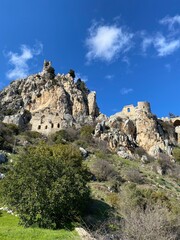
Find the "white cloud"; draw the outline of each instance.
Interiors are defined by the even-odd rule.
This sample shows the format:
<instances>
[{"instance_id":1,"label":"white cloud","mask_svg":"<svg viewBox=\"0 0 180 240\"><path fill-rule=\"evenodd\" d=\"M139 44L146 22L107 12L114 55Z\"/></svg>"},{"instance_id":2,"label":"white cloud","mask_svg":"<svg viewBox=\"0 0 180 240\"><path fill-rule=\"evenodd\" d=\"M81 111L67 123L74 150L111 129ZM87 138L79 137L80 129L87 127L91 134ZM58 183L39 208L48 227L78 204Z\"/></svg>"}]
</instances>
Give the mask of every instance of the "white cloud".
<instances>
[{"instance_id":1,"label":"white cloud","mask_svg":"<svg viewBox=\"0 0 180 240\"><path fill-rule=\"evenodd\" d=\"M176 51L180 48L180 39L176 38L169 38L168 36L166 37L159 33L158 33L153 37L145 37L143 40L142 45L142 49L145 53L150 46L154 46L155 50L157 51L157 55L160 57L164 57L165 56L170 55Z\"/></svg>"},{"instance_id":2,"label":"white cloud","mask_svg":"<svg viewBox=\"0 0 180 240\"><path fill-rule=\"evenodd\" d=\"M126 63L129 67L130 65L130 61L128 57L126 56L125 55L122 59L122 62Z\"/></svg>"},{"instance_id":3,"label":"white cloud","mask_svg":"<svg viewBox=\"0 0 180 240\"><path fill-rule=\"evenodd\" d=\"M171 64L167 63L166 65L165 63L165 67L169 73L170 71L171 73L172 66L171 68Z\"/></svg>"},{"instance_id":4,"label":"white cloud","mask_svg":"<svg viewBox=\"0 0 180 240\"><path fill-rule=\"evenodd\" d=\"M178 49L180 48L180 40L178 39L174 39L170 40L161 35L160 35L156 37L153 41L154 46L156 49L158 53L158 56L165 56L169 55L173 53Z\"/></svg>"},{"instance_id":5,"label":"white cloud","mask_svg":"<svg viewBox=\"0 0 180 240\"><path fill-rule=\"evenodd\" d=\"M6 55L9 59L9 64L13 66L6 74L7 78L12 79L22 78L27 76L29 73L29 67L28 62L31 58L32 60L34 56L41 54L43 47L42 43L40 43L38 42L37 44L32 47L34 48L29 47L26 45L21 45L20 48L21 54L10 51Z\"/></svg>"},{"instance_id":6,"label":"white cloud","mask_svg":"<svg viewBox=\"0 0 180 240\"><path fill-rule=\"evenodd\" d=\"M146 52L147 48L149 48L152 43L153 43L153 39L150 37L145 37L143 40L142 44L142 48L143 52Z\"/></svg>"},{"instance_id":7,"label":"white cloud","mask_svg":"<svg viewBox=\"0 0 180 240\"><path fill-rule=\"evenodd\" d=\"M125 95L130 93L134 91L133 90L132 88L122 88L121 91L120 91L122 95Z\"/></svg>"},{"instance_id":8,"label":"white cloud","mask_svg":"<svg viewBox=\"0 0 180 240\"><path fill-rule=\"evenodd\" d=\"M175 25L180 25L180 15L174 15L176 16L172 17L167 16L160 20L159 23L165 25L167 25L169 29L170 30L174 30Z\"/></svg>"},{"instance_id":9,"label":"white cloud","mask_svg":"<svg viewBox=\"0 0 180 240\"><path fill-rule=\"evenodd\" d=\"M109 74L105 76L105 79L112 80L114 77L114 75Z\"/></svg>"},{"instance_id":10,"label":"white cloud","mask_svg":"<svg viewBox=\"0 0 180 240\"><path fill-rule=\"evenodd\" d=\"M97 59L99 59L108 62L110 62L116 58L120 56L118 55L121 53L127 52L132 46L131 40L133 36L133 34L126 31L121 27L117 27L116 25L103 25L97 26L97 24L92 26L89 30L89 36L86 40L86 45L88 48L88 52L86 56L89 62L90 61Z\"/></svg>"}]
</instances>

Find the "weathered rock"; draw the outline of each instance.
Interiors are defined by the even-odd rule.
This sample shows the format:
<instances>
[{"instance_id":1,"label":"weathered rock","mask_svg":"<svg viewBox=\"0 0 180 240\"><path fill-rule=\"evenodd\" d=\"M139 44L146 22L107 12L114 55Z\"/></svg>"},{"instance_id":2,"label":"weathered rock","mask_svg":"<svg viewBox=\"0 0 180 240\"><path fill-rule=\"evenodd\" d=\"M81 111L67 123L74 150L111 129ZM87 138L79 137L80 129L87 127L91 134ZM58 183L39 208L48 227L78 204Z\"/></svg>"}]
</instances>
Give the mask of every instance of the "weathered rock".
<instances>
[{"instance_id":1,"label":"weathered rock","mask_svg":"<svg viewBox=\"0 0 180 240\"><path fill-rule=\"evenodd\" d=\"M95 128L95 132L94 136L99 138L108 142L110 149L117 151L119 155L125 158L130 157L136 158L135 148L140 147L146 151L150 155L154 157L158 158L160 153L164 152L168 155L172 155L172 148L176 143L175 135L175 131L173 125L169 123L164 124L164 122L160 120L154 115L151 113L150 104L146 102L139 102L137 107L132 106L134 105L129 105L123 108L122 112L116 114L105 119L104 124L105 128L103 128L101 123L99 120ZM141 159L144 163L148 161L145 156ZM119 150L120 147L125 147L125 150ZM101 115L97 118L98 120ZM128 150L130 153L129 155Z\"/></svg>"},{"instance_id":2,"label":"weathered rock","mask_svg":"<svg viewBox=\"0 0 180 240\"><path fill-rule=\"evenodd\" d=\"M88 155L88 151L81 147L79 147L79 149L83 157L86 158Z\"/></svg>"},{"instance_id":3,"label":"weathered rock","mask_svg":"<svg viewBox=\"0 0 180 240\"><path fill-rule=\"evenodd\" d=\"M5 176L3 173L0 173L0 179L3 179Z\"/></svg>"},{"instance_id":4,"label":"weathered rock","mask_svg":"<svg viewBox=\"0 0 180 240\"><path fill-rule=\"evenodd\" d=\"M13 123L23 128L27 127L32 130L40 132L47 135L55 132L61 129L71 127L79 128L86 124L96 124L94 137L107 142L110 149L122 156L135 158L135 149L140 146L150 155L157 158L161 152L171 155L173 146L180 140L180 120L175 118L176 123L174 127L171 121L157 119L151 112L150 104L147 102L138 102L137 106L129 105L124 107L122 111L112 116L108 117L100 113L96 101L96 93L89 91L84 82L79 79L75 83L72 74L56 74L54 69L49 61L45 61L42 72L30 76L13 82L6 88L0 92L0 120L6 123Z\"/></svg>"},{"instance_id":5,"label":"weathered rock","mask_svg":"<svg viewBox=\"0 0 180 240\"><path fill-rule=\"evenodd\" d=\"M143 164L149 163L149 160L147 156L145 155L144 154L141 158L142 163L145 163Z\"/></svg>"},{"instance_id":6,"label":"weathered rock","mask_svg":"<svg viewBox=\"0 0 180 240\"><path fill-rule=\"evenodd\" d=\"M99 110L96 101L96 92L90 92L85 85L85 83L80 80L76 84L70 74L63 75L59 74L55 75L55 71L51 64L51 62L45 61L42 72L30 76L25 79L18 80L13 82L0 93L0 118L6 123L12 123L23 126L28 124L30 129L36 131L46 134L55 132L63 128L72 127L79 127L83 125L92 123L99 114ZM27 119L25 113L29 112L29 116Z\"/></svg>"},{"instance_id":7,"label":"weathered rock","mask_svg":"<svg viewBox=\"0 0 180 240\"><path fill-rule=\"evenodd\" d=\"M6 153L4 151L0 151L0 164L7 162L8 160Z\"/></svg>"}]
</instances>

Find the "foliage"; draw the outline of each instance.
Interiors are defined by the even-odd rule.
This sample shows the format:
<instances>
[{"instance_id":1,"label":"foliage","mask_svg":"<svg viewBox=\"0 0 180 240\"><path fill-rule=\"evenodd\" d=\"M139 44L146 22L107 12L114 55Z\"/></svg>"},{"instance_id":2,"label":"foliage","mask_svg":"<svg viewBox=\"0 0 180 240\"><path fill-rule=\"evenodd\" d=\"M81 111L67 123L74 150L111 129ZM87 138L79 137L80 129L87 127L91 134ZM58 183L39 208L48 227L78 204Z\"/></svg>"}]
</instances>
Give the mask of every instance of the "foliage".
<instances>
[{"instance_id":1,"label":"foliage","mask_svg":"<svg viewBox=\"0 0 180 240\"><path fill-rule=\"evenodd\" d=\"M92 172L99 181L106 181L117 177L118 174L117 173L114 169L112 165L111 164L110 165L108 161L100 159L97 159L92 166L91 172L92 170Z\"/></svg>"},{"instance_id":2,"label":"foliage","mask_svg":"<svg viewBox=\"0 0 180 240\"><path fill-rule=\"evenodd\" d=\"M76 130L72 129L64 129L60 130L53 134L51 134L50 139L52 141L57 144L61 144L59 143L63 144L65 143L74 141L78 136L78 132Z\"/></svg>"},{"instance_id":3,"label":"foliage","mask_svg":"<svg viewBox=\"0 0 180 240\"><path fill-rule=\"evenodd\" d=\"M125 219L125 223L123 228L123 234L124 239L132 240L136 239L137 240L173 240L178 239L178 231L176 226L175 228L175 224L171 219L171 215L167 208L162 207L157 205L151 207L149 207L144 210L140 209L134 209Z\"/></svg>"},{"instance_id":4,"label":"foliage","mask_svg":"<svg viewBox=\"0 0 180 240\"><path fill-rule=\"evenodd\" d=\"M6 176L2 181L2 194L4 198L4 202L12 209L18 212L22 224L26 226L36 225L36 226L48 228L57 228L68 222L78 219L85 209L86 204L89 197L89 189L87 186L87 172L82 166L82 160L80 152L70 145L58 145L48 146L44 144L35 147L31 147L27 149L26 153L22 153Z\"/></svg>"},{"instance_id":5,"label":"foliage","mask_svg":"<svg viewBox=\"0 0 180 240\"><path fill-rule=\"evenodd\" d=\"M80 135L81 139L89 141L92 139L92 134L94 130L94 127L90 125L84 125L80 130Z\"/></svg>"},{"instance_id":6,"label":"foliage","mask_svg":"<svg viewBox=\"0 0 180 240\"><path fill-rule=\"evenodd\" d=\"M130 181L135 183L142 184L144 181L143 177L139 170L138 170L134 168L128 168L130 169L126 170L125 175L126 180Z\"/></svg>"},{"instance_id":7,"label":"foliage","mask_svg":"<svg viewBox=\"0 0 180 240\"><path fill-rule=\"evenodd\" d=\"M162 170L162 174L165 174L169 171L167 170L171 170L173 166L172 167L172 163L169 156L165 154L161 153L160 155L159 153L159 158L158 162Z\"/></svg>"},{"instance_id":8,"label":"foliage","mask_svg":"<svg viewBox=\"0 0 180 240\"><path fill-rule=\"evenodd\" d=\"M13 146L15 138L14 139L14 135L17 135L19 131L18 127L15 126L17 125L11 124L6 124L2 122L0 122L0 149L2 149L8 151L12 151Z\"/></svg>"},{"instance_id":9,"label":"foliage","mask_svg":"<svg viewBox=\"0 0 180 240\"><path fill-rule=\"evenodd\" d=\"M79 78L76 83L77 88L80 90L86 95L90 92L87 88L85 82L83 81Z\"/></svg>"},{"instance_id":10,"label":"foliage","mask_svg":"<svg viewBox=\"0 0 180 240\"><path fill-rule=\"evenodd\" d=\"M69 71L70 76L74 79L75 77L75 71L71 69Z\"/></svg>"},{"instance_id":11,"label":"foliage","mask_svg":"<svg viewBox=\"0 0 180 240\"><path fill-rule=\"evenodd\" d=\"M180 162L180 147L177 147L173 149L173 156L176 160L176 161Z\"/></svg>"}]
</instances>

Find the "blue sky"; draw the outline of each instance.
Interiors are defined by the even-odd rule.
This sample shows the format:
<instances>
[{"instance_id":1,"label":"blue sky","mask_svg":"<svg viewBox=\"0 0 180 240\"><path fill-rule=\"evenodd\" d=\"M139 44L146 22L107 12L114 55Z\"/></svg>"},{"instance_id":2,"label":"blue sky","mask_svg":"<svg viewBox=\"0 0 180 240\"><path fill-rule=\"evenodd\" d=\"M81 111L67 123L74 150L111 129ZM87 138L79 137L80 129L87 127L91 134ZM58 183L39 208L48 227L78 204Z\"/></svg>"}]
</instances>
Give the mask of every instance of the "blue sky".
<instances>
[{"instance_id":1,"label":"blue sky","mask_svg":"<svg viewBox=\"0 0 180 240\"><path fill-rule=\"evenodd\" d=\"M136 105L138 101L150 101L153 113L160 117L167 116L171 112L176 115L180 115L179 95L180 91L180 0L30 0L0 0L0 89L6 86L13 80L41 71L44 59L51 60L57 73L67 73L70 69L74 69L77 75L86 81L88 88L97 92L97 99L101 112L110 115L121 110L124 105L131 104Z\"/></svg>"}]
</instances>

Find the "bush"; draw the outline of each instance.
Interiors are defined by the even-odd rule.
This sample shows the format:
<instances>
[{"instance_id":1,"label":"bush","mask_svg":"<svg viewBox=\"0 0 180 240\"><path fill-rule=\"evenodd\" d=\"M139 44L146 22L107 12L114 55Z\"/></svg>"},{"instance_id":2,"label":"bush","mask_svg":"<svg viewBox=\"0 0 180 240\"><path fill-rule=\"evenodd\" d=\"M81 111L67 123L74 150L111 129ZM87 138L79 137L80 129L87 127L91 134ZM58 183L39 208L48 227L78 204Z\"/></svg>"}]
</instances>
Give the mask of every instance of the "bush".
<instances>
[{"instance_id":1,"label":"bush","mask_svg":"<svg viewBox=\"0 0 180 240\"><path fill-rule=\"evenodd\" d=\"M108 161L99 159L97 160L96 160L92 167L91 172L92 170L92 172L99 181L106 181L117 177L118 173L114 170L113 166L108 163Z\"/></svg>"},{"instance_id":2,"label":"bush","mask_svg":"<svg viewBox=\"0 0 180 240\"><path fill-rule=\"evenodd\" d=\"M171 222L171 215L167 208L156 205L152 207L148 207L144 210L138 209L138 208L132 211L125 219L125 223L123 228L123 239L134 240L161 240L173 240L178 239L178 226L174 226L177 224L177 221L173 222L172 220Z\"/></svg>"},{"instance_id":3,"label":"bush","mask_svg":"<svg viewBox=\"0 0 180 240\"><path fill-rule=\"evenodd\" d=\"M35 147L31 147L27 149L26 153L21 154L18 160L14 164L6 176L1 182L2 186L2 194L4 201L9 208L17 212L21 220L21 223L25 226L29 226L33 225L46 228L58 228L64 224L78 219L79 216L84 212L89 196L89 189L87 186L87 173L82 164L82 158L80 152L71 146L67 145L55 145L50 147L44 144Z\"/></svg>"},{"instance_id":4,"label":"bush","mask_svg":"<svg viewBox=\"0 0 180 240\"><path fill-rule=\"evenodd\" d=\"M174 157L176 161L180 162L180 147L177 147L173 149L173 157Z\"/></svg>"},{"instance_id":5,"label":"bush","mask_svg":"<svg viewBox=\"0 0 180 240\"><path fill-rule=\"evenodd\" d=\"M158 162L162 171L162 174L166 174L167 172L172 170L173 165L171 161L169 156L165 154L161 153L160 155L159 153L159 158Z\"/></svg>"},{"instance_id":6,"label":"bush","mask_svg":"<svg viewBox=\"0 0 180 240\"><path fill-rule=\"evenodd\" d=\"M125 176L126 180L136 183L141 184L145 181L144 180L142 174L138 171L140 170L134 169L129 169L125 172Z\"/></svg>"},{"instance_id":7,"label":"bush","mask_svg":"<svg viewBox=\"0 0 180 240\"><path fill-rule=\"evenodd\" d=\"M72 69L70 69L69 72L70 76L74 79L75 77L75 71Z\"/></svg>"},{"instance_id":8,"label":"bush","mask_svg":"<svg viewBox=\"0 0 180 240\"><path fill-rule=\"evenodd\" d=\"M90 125L87 125L83 126L80 130L80 137L83 139L88 140L92 139L92 134L94 130L94 127Z\"/></svg>"},{"instance_id":9,"label":"bush","mask_svg":"<svg viewBox=\"0 0 180 240\"><path fill-rule=\"evenodd\" d=\"M50 140L57 144L61 144L59 143L63 144L68 142L72 142L77 139L78 135L78 132L75 130L71 128L69 129L63 129L55 133L50 136Z\"/></svg>"}]
</instances>

